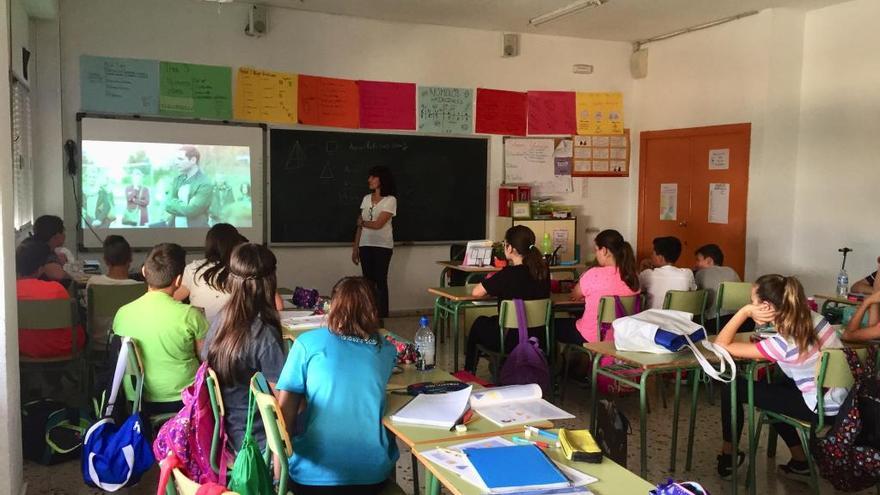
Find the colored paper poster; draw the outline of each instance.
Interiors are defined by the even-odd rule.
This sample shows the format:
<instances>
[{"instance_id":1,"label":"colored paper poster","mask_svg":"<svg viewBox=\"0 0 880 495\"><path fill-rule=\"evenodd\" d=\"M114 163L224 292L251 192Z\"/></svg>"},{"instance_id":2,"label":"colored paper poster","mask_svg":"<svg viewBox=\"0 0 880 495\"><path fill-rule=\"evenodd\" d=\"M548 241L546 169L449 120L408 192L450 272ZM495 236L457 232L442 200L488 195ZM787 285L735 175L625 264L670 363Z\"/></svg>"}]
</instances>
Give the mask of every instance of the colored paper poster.
<instances>
[{"instance_id":1,"label":"colored paper poster","mask_svg":"<svg viewBox=\"0 0 880 495\"><path fill-rule=\"evenodd\" d=\"M525 135L527 130L527 93L519 92L478 88L476 98L476 132L487 134Z\"/></svg>"},{"instance_id":2,"label":"colored paper poster","mask_svg":"<svg viewBox=\"0 0 880 495\"><path fill-rule=\"evenodd\" d=\"M573 153L572 139L560 139L556 145L554 152L554 174L557 176L570 176L572 171Z\"/></svg>"},{"instance_id":3,"label":"colored paper poster","mask_svg":"<svg viewBox=\"0 0 880 495\"><path fill-rule=\"evenodd\" d=\"M416 130L416 85L411 83L404 83L369 81L358 81L357 86L359 91L360 105L360 127L371 129L391 129Z\"/></svg>"},{"instance_id":4,"label":"colored paper poster","mask_svg":"<svg viewBox=\"0 0 880 495\"><path fill-rule=\"evenodd\" d=\"M624 129L623 116L623 101L621 93L580 93L576 93L576 119L577 133L582 135L617 134L622 134Z\"/></svg>"},{"instance_id":5,"label":"colored paper poster","mask_svg":"<svg viewBox=\"0 0 880 495\"><path fill-rule=\"evenodd\" d=\"M80 57L80 73L81 107L83 111L141 114L150 114L154 115L159 113L159 62L154 60L145 60L88 56L84 55Z\"/></svg>"},{"instance_id":6,"label":"colored paper poster","mask_svg":"<svg viewBox=\"0 0 880 495\"><path fill-rule=\"evenodd\" d=\"M433 87L420 86L418 90L418 115L419 119L418 130L422 132L457 134L471 133L473 129L473 100L474 90L469 88Z\"/></svg>"},{"instance_id":7,"label":"colored paper poster","mask_svg":"<svg viewBox=\"0 0 880 495\"><path fill-rule=\"evenodd\" d=\"M160 114L172 116L226 120L232 117L231 69L227 67L168 62L162 61L160 65L160 91L159 106Z\"/></svg>"},{"instance_id":8,"label":"colored paper poster","mask_svg":"<svg viewBox=\"0 0 880 495\"><path fill-rule=\"evenodd\" d=\"M234 105L234 117L239 120L291 124L297 123L297 90L298 82L296 74L261 70L242 66L237 72Z\"/></svg>"},{"instance_id":9,"label":"colored paper poster","mask_svg":"<svg viewBox=\"0 0 880 495\"><path fill-rule=\"evenodd\" d=\"M709 200L708 223L721 224L729 224L729 218L730 183L709 183Z\"/></svg>"},{"instance_id":10,"label":"colored paper poster","mask_svg":"<svg viewBox=\"0 0 880 495\"><path fill-rule=\"evenodd\" d=\"M660 220L677 220L677 203L678 187L677 183L665 183L660 185Z\"/></svg>"},{"instance_id":11,"label":"colored paper poster","mask_svg":"<svg viewBox=\"0 0 880 495\"><path fill-rule=\"evenodd\" d=\"M528 91L528 134L532 135L547 134L574 134L576 129L575 114L575 93L559 91Z\"/></svg>"},{"instance_id":12,"label":"colored paper poster","mask_svg":"<svg viewBox=\"0 0 880 495\"><path fill-rule=\"evenodd\" d=\"M357 83L352 80L300 75L298 91L298 119L301 124L335 127L355 128L359 126L359 100Z\"/></svg>"}]
</instances>

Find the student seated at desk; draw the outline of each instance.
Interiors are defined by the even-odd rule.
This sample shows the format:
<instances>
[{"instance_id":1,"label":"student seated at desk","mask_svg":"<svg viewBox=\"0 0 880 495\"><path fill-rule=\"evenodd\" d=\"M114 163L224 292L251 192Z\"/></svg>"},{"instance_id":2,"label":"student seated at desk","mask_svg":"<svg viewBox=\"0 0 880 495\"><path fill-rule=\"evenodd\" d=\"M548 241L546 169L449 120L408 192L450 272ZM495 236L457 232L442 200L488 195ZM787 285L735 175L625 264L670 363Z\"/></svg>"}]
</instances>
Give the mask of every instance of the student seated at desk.
<instances>
[{"instance_id":1,"label":"student seated at desk","mask_svg":"<svg viewBox=\"0 0 880 495\"><path fill-rule=\"evenodd\" d=\"M182 407L180 392L192 383L199 366L200 349L208 328L208 324L201 312L192 306L174 300L172 294L180 287L186 252L180 245L169 243L163 243L154 247L145 260L142 270L148 289L147 293L118 310L113 323L114 334L133 338L138 345L144 366L144 397L143 412L147 415L176 412Z\"/></svg>"},{"instance_id":2,"label":"student seated at desk","mask_svg":"<svg viewBox=\"0 0 880 495\"><path fill-rule=\"evenodd\" d=\"M718 244L708 244L698 248L695 252L696 264L695 281L698 289L705 289L707 293L707 306L705 314L706 328L715 328L716 312L715 308L716 296L721 283L726 282L741 282L740 278L736 271L729 267L723 265L724 255ZM726 324L733 312L721 314L720 326Z\"/></svg>"},{"instance_id":3,"label":"student seated at desk","mask_svg":"<svg viewBox=\"0 0 880 495\"><path fill-rule=\"evenodd\" d=\"M572 290L571 297L573 301L584 300L584 314L580 319L566 318L555 319L556 338L558 342L576 344L587 342L596 342L600 340L597 326L599 300L605 296L632 296L640 293L639 277L636 270L635 257L631 246L618 231L608 229L600 232L594 240L594 247L595 258L598 266L591 268L582 275ZM613 331L606 336L606 340L613 340Z\"/></svg>"},{"instance_id":4,"label":"student seated at desk","mask_svg":"<svg viewBox=\"0 0 880 495\"><path fill-rule=\"evenodd\" d=\"M679 259L682 249L681 241L674 236L654 238L653 243L653 251L650 260L643 260L640 269L644 270L639 274L640 286L647 296L647 309L658 309L662 308L667 290L691 291L696 289L693 271L687 268L679 268L673 265Z\"/></svg>"},{"instance_id":5,"label":"student seated at desk","mask_svg":"<svg viewBox=\"0 0 880 495\"><path fill-rule=\"evenodd\" d=\"M64 265L72 260L68 258L69 251L63 247L66 239L65 230L62 218L52 215L43 215L34 220L32 238L33 240L47 244L50 249L50 253L41 275L44 280L52 280L61 282L65 286L70 283L70 276L64 269Z\"/></svg>"},{"instance_id":6,"label":"student seated at desk","mask_svg":"<svg viewBox=\"0 0 880 495\"><path fill-rule=\"evenodd\" d=\"M869 294L877 292L880 288L880 283L878 283L878 272L880 272L880 256L877 258L878 270L868 275L864 278L852 285L851 292L858 293Z\"/></svg>"},{"instance_id":7,"label":"student seated at desk","mask_svg":"<svg viewBox=\"0 0 880 495\"><path fill-rule=\"evenodd\" d=\"M45 243L28 238L20 244L16 250L16 270L17 274L16 287L18 300L40 300L69 299L68 291L57 281L48 281L40 279L51 253L50 247ZM19 351L22 356L33 358L51 358L69 355L72 351L72 332L70 327L47 330L30 330L26 328L19 328ZM77 348L82 350L85 343L85 335L82 328L77 326Z\"/></svg>"},{"instance_id":8,"label":"student seated at desk","mask_svg":"<svg viewBox=\"0 0 880 495\"><path fill-rule=\"evenodd\" d=\"M492 276L484 280L473 289L472 294L479 297L488 295L498 298L499 304L503 300L521 299L526 300L544 299L550 297L550 284L549 269L535 243L535 236L531 229L522 225L511 227L506 231L503 244L508 265ZM501 349L498 315L494 316L480 316L473 323L468 336L466 348L465 370L475 373L478 360L478 345L491 349ZM514 331L507 331L504 342L505 350L511 351L518 342L518 333ZM543 327L529 328L529 335L541 340L541 347L546 350L545 332Z\"/></svg>"},{"instance_id":9,"label":"student seated at desk","mask_svg":"<svg viewBox=\"0 0 880 495\"><path fill-rule=\"evenodd\" d=\"M280 405L288 431L293 432L301 401L306 400L303 433L292 439L294 453L289 462L292 491L298 495L325 494L369 495L378 493L393 471L399 455L395 439L381 423L386 401L386 386L396 362L396 349L379 335L379 313L374 284L363 277L345 277L333 287L327 327L305 333L295 339L277 385Z\"/></svg>"},{"instance_id":10,"label":"student seated at desk","mask_svg":"<svg viewBox=\"0 0 880 495\"><path fill-rule=\"evenodd\" d=\"M849 341L867 341L880 339L880 290L876 290L864 299L849 322L842 336L843 339ZM867 326L862 327L861 323L866 312L869 314ZM880 285L876 280L874 285Z\"/></svg>"},{"instance_id":11,"label":"student seated at desk","mask_svg":"<svg viewBox=\"0 0 880 495\"><path fill-rule=\"evenodd\" d=\"M124 237L117 235L108 235L103 242L103 256L107 269L107 274L91 276L87 283L86 290L87 296L89 287L96 285L129 285L140 284L143 283L129 278L129 272L132 261L132 252L129 244ZM107 343L109 330L112 324L112 317L93 318L94 324L90 331L90 346L95 349L104 349Z\"/></svg>"},{"instance_id":12,"label":"student seated at desk","mask_svg":"<svg viewBox=\"0 0 880 495\"><path fill-rule=\"evenodd\" d=\"M285 360L279 317L274 301L276 289L276 257L267 247L253 243L244 243L235 247L229 261L228 285L230 297L227 304L209 328L202 351L202 356L218 376L225 410L226 431L234 449L239 449L242 443L247 420L250 378L257 372L262 372L273 389L281 373ZM262 449L265 444L265 434L259 414L254 417L254 436Z\"/></svg>"},{"instance_id":13,"label":"student seated at desk","mask_svg":"<svg viewBox=\"0 0 880 495\"><path fill-rule=\"evenodd\" d=\"M784 414L805 421L817 422L817 392L816 371L821 349L842 347L833 327L821 315L810 312L802 285L795 277L772 274L759 277L752 290L752 303L741 308L720 332L715 343L727 349L732 356L749 359L763 359L776 364L786 376L785 380L772 382L754 381L754 405L758 408ZM722 434L723 438L722 452L717 458L717 471L722 478L729 478L733 463L732 441L742 430L744 416L741 405L748 401L746 378L737 378L737 432L731 432L730 384L721 393ZM791 450L791 461L778 467L786 477L809 482L809 468L798 434L792 426L775 422L773 426ZM772 323L779 334L754 343L734 342L736 331L750 317L758 324ZM824 399L826 417L836 415L847 394L847 389L831 388L825 392ZM741 465L745 456L738 451L736 462Z\"/></svg>"}]
</instances>

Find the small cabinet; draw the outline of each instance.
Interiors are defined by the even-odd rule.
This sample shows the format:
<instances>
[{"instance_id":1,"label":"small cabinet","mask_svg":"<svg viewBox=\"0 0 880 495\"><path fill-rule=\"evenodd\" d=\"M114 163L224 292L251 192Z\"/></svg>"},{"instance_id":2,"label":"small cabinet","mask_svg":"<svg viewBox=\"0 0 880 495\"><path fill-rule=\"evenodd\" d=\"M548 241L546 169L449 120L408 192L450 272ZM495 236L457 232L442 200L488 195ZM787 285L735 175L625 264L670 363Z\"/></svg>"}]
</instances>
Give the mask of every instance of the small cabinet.
<instances>
[{"instance_id":1,"label":"small cabinet","mask_svg":"<svg viewBox=\"0 0 880 495\"><path fill-rule=\"evenodd\" d=\"M576 228L576 218L564 219L512 219L508 217L498 217L497 222L497 236L499 241L503 236L505 231L513 225L523 225L530 228L536 235L536 245L540 251L545 232L549 235L554 250L557 246L562 246L559 251L560 261L571 261L575 260Z\"/></svg>"}]
</instances>

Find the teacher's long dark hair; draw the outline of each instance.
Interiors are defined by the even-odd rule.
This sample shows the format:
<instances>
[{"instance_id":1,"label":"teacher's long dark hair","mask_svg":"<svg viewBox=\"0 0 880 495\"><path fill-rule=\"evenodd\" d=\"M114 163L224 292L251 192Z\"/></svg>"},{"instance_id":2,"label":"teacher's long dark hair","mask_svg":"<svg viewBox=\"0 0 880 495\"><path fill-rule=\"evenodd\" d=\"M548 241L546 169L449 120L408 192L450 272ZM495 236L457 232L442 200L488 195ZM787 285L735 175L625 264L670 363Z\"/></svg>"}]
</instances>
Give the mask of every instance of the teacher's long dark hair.
<instances>
[{"instance_id":1,"label":"teacher's long dark hair","mask_svg":"<svg viewBox=\"0 0 880 495\"><path fill-rule=\"evenodd\" d=\"M244 369L242 357L245 355L252 324L258 317L264 325L276 329L279 345L281 344L280 323L274 300L277 287L276 270L276 257L269 249L259 244L251 243L243 243L235 247L229 259L229 275L227 283L231 296L220 316L223 320L208 351L207 361L223 385L228 385L244 383L250 379L250 370Z\"/></svg>"},{"instance_id":2,"label":"teacher's long dark hair","mask_svg":"<svg viewBox=\"0 0 880 495\"><path fill-rule=\"evenodd\" d=\"M380 196L384 197L387 196L396 196L396 184L389 168L385 166L374 166L368 170L368 176L377 177L380 182Z\"/></svg>"},{"instance_id":3,"label":"teacher's long dark hair","mask_svg":"<svg viewBox=\"0 0 880 495\"><path fill-rule=\"evenodd\" d=\"M549 278L549 269L540 251L535 245L536 240L535 235L532 230L525 226L518 225L508 229L505 234L505 241L523 257L523 264L527 267L532 278L537 281L542 281Z\"/></svg>"}]
</instances>

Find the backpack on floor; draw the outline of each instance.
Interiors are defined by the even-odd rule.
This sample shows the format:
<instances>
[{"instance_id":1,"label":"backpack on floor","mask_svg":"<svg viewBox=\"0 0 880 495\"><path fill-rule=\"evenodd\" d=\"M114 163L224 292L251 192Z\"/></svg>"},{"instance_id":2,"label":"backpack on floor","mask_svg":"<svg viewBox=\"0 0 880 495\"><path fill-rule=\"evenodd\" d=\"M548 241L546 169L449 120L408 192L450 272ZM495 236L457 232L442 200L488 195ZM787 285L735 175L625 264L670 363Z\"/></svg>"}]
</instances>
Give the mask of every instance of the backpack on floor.
<instances>
[{"instance_id":1,"label":"backpack on floor","mask_svg":"<svg viewBox=\"0 0 880 495\"><path fill-rule=\"evenodd\" d=\"M596 431L594 436L605 456L624 467L627 463L627 449L628 437L631 433L630 423L626 417L616 406L614 402L600 399L597 411Z\"/></svg>"},{"instance_id":2,"label":"backpack on floor","mask_svg":"<svg viewBox=\"0 0 880 495\"><path fill-rule=\"evenodd\" d=\"M549 366L546 358L541 350L537 339L528 335L526 313L522 299L513 299L514 305L517 313L519 340L517 345L508 355L500 371L499 378L500 385L538 384L541 388L543 396L548 397L552 391L551 386Z\"/></svg>"},{"instance_id":3,"label":"backpack on floor","mask_svg":"<svg viewBox=\"0 0 880 495\"><path fill-rule=\"evenodd\" d=\"M201 484L211 482L224 484L226 476L227 441L225 430L224 421L219 421L220 447L218 463L220 474L213 471L211 460L211 448L215 424L206 378L209 370L206 362L202 363L197 372L193 384L182 391L181 398L184 406L175 416L162 425L153 444L153 453L157 459L165 459L171 451L180 460L180 470L191 479Z\"/></svg>"},{"instance_id":4,"label":"backpack on floor","mask_svg":"<svg viewBox=\"0 0 880 495\"><path fill-rule=\"evenodd\" d=\"M52 465L79 457L83 436L91 423L79 409L70 407L61 402L50 399L39 399L22 405L22 445L24 458L45 465Z\"/></svg>"},{"instance_id":5,"label":"backpack on floor","mask_svg":"<svg viewBox=\"0 0 880 495\"><path fill-rule=\"evenodd\" d=\"M876 347L869 347L864 365L860 363L857 354L849 348L843 349L855 382L837 415L833 427L824 437L818 437L815 431L811 431L810 450L815 460L819 473L831 483L838 491L857 491L869 488L880 482L880 449L872 445L878 437L878 412L877 381L875 373Z\"/></svg>"},{"instance_id":6,"label":"backpack on floor","mask_svg":"<svg viewBox=\"0 0 880 495\"><path fill-rule=\"evenodd\" d=\"M102 413L102 418L90 427L85 435L82 452L82 468L83 478L86 484L110 492L136 484L145 472L151 468L155 461L150 448L148 428L138 412L142 390L138 390L134 406L135 413L119 426L113 418L113 413L125 373L128 356L128 346L124 345L117 361L110 398Z\"/></svg>"}]
</instances>

